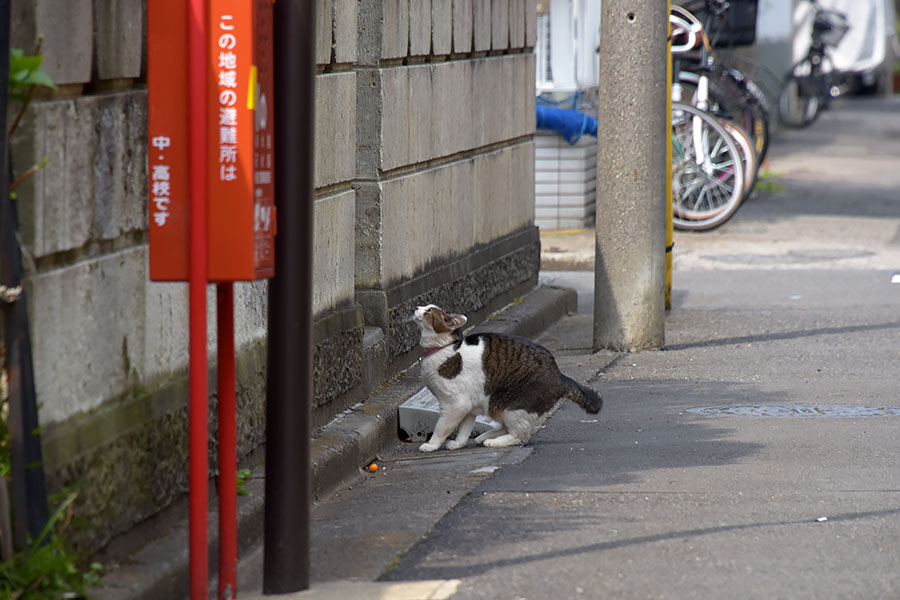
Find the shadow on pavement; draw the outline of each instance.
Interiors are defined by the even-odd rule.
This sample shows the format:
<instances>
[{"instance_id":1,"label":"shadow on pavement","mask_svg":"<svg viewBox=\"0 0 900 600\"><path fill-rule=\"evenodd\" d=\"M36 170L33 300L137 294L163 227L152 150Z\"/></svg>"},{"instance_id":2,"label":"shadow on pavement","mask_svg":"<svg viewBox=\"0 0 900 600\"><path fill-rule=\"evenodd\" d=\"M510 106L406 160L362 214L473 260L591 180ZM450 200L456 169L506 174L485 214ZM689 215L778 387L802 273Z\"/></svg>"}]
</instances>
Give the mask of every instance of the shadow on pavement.
<instances>
[{"instance_id":1,"label":"shadow on pavement","mask_svg":"<svg viewBox=\"0 0 900 600\"><path fill-rule=\"evenodd\" d=\"M535 553L468 565L429 565L405 564L384 576L382 580L387 581L467 578L480 575L495 569L532 563L559 558L573 557L585 554L597 553L670 540L679 540L723 533L791 526L819 526L814 520L804 519L746 523L673 531L658 534L606 541L552 551ZM886 509L884 510L847 513L829 517L830 522L845 522L900 515L900 509ZM422 549L416 555L428 557L435 548L429 548L429 543L425 542ZM507 518L497 514L498 520Z\"/></svg>"}]
</instances>

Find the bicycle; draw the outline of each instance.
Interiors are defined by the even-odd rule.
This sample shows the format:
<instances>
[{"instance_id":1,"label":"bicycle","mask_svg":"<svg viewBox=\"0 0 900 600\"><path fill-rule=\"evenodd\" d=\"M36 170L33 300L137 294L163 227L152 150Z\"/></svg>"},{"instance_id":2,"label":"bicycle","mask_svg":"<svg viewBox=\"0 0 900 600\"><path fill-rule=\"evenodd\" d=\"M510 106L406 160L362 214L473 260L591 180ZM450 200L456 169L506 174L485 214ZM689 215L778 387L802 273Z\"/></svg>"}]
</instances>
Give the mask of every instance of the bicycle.
<instances>
[{"instance_id":1,"label":"bicycle","mask_svg":"<svg viewBox=\"0 0 900 600\"><path fill-rule=\"evenodd\" d=\"M755 181L758 158L748 135L738 126L707 112L709 101L709 83L706 73L702 71L698 75L696 93L692 95L694 105L681 103L682 87L677 82L673 87L672 124L673 168L673 224L680 229L701 230L716 227L732 216ZM674 58L691 50L701 42L707 48L709 43L698 20L688 11L674 6L669 16L673 38L672 50Z\"/></svg>"},{"instance_id":2,"label":"bicycle","mask_svg":"<svg viewBox=\"0 0 900 600\"><path fill-rule=\"evenodd\" d=\"M694 0L673 7L677 14L694 17L702 26L701 34L706 39L693 56L681 56L673 84L682 86L686 98L696 93L697 82L704 74L708 81L709 111L736 124L749 134L760 163L764 160L768 149L770 109L769 102L765 94L756 83L733 64L711 53L711 48L716 47L728 48L735 44L744 45L751 43L755 37L755 23L749 34L744 30L746 26L743 22L750 17L755 17L755 10L749 15L738 12L738 20L733 19L732 12L746 6L723 0Z\"/></svg>"},{"instance_id":3,"label":"bicycle","mask_svg":"<svg viewBox=\"0 0 900 600\"><path fill-rule=\"evenodd\" d=\"M826 108L830 99L840 94L840 87L835 85L836 72L829 56L829 50L837 46L849 29L849 23L846 15L838 11L824 8L814 0L810 0L813 10L813 19L811 31L811 43L806 56L791 67L786 77L779 100L779 114L783 123L791 127L806 127L816 119L821 111Z\"/></svg>"}]
</instances>

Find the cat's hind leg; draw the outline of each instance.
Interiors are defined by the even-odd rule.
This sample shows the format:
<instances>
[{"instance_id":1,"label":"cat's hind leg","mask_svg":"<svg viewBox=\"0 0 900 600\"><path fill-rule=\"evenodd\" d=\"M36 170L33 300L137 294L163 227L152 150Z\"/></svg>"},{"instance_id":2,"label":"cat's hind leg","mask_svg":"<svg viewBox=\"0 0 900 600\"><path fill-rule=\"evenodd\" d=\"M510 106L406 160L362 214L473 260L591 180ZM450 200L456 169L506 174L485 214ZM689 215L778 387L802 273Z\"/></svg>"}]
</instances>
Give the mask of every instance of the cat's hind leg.
<instances>
[{"instance_id":1,"label":"cat's hind leg","mask_svg":"<svg viewBox=\"0 0 900 600\"><path fill-rule=\"evenodd\" d=\"M498 424L492 429L480 435L475 438L475 443L480 444L487 440L498 437L498 436L505 435L507 431L504 425Z\"/></svg>"},{"instance_id":2,"label":"cat's hind leg","mask_svg":"<svg viewBox=\"0 0 900 600\"><path fill-rule=\"evenodd\" d=\"M500 420L508 433L484 441L484 446L489 447L501 447L521 444L527 441L536 427L539 419L539 415L523 410L506 410L500 416Z\"/></svg>"},{"instance_id":3,"label":"cat's hind leg","mask_svg":"<svg viewBox=\"0 0 900 600\"><path fill-rule=\"evenodd\" d=\"M468 441L475 424L476 418L475 414L471 413L463 419L458 428L458 432L454 440L447 442L446 446L448 450L454 450L464 447Z\"/></svg>"},{"instance_id":4,"label":"cat's hind leg","mask_svg":"<svg viewBox=\"0 0 900 600\"><path fill-rule=\"evenodd\" d=\"M507 433L497 437L486 439L483 444L486 447L503 447L517 445L524 442L515 435L511 433Z\"/></svg>"}]
</instances>

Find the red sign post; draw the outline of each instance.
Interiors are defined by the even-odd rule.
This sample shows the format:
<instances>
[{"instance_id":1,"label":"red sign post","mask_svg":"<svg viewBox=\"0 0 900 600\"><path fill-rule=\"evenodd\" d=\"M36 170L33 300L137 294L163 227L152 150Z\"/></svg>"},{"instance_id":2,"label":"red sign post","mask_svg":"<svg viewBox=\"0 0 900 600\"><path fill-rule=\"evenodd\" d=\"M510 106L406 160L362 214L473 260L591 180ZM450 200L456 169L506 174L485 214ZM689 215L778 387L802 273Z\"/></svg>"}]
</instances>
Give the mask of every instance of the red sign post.
<instances>
[{"instance_id":1,"label":"red sign post","mask_svg":"<svg viewBox=\"0 0 900 600\"><path fill-rule=\"evenodd\" d=\"M160 281L190 281L190 386L189 429L191 598L206 598L208 577L206 516L208 509L207 410L206 285L217 281L220 552L218 598L234 598L237 549L235 392L233 308L233 281L267 278L274 275L274 247L275 225L273 157L273 0L188 0L155 0L148 4L148 125L150 280Z\"/></svg>"}]
</instances>

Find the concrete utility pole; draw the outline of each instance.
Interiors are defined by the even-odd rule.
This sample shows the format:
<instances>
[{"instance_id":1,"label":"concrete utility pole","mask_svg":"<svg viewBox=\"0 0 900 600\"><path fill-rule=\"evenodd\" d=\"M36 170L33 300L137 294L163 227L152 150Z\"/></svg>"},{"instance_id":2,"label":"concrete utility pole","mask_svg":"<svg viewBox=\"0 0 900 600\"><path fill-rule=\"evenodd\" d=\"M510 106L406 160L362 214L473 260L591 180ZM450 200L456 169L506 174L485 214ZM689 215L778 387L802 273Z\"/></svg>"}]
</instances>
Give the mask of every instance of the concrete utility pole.
<instances>
[{"instance_id":1,"label":"concrete utility pole","mask_svg":"<svg viewBox=\"0 0 900 600\"><path fill-rule=\"evenodd\" d=\"M661 348L664 343L665 229L666 177L666 146L669 142L669 125L666 114L666 89L668 16L666 0L604 0L601 22L598 117L598 147L594 330L593 345L595 350L606 349L621 351Z\"/></svg>"}]
</instances>

